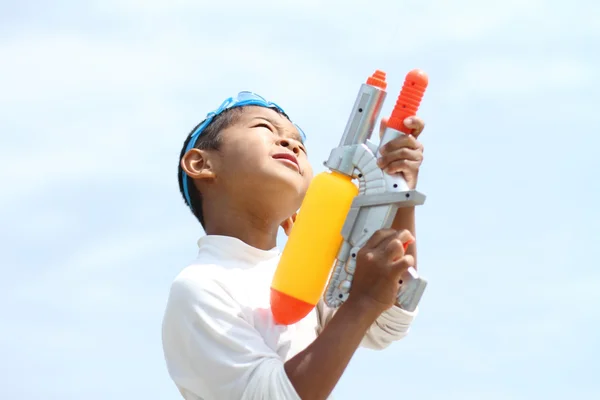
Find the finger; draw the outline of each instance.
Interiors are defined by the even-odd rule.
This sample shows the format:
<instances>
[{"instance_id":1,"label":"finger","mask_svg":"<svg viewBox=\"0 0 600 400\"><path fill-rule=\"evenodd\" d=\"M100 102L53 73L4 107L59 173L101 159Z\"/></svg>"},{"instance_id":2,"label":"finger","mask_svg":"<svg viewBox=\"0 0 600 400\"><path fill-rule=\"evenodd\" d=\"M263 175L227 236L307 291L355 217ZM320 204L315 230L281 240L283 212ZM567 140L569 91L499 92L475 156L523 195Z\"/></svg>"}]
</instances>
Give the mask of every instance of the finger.
<instances>
[{"instance_id":1,"label":"finger","mask_svg":"<svg viewBox=\"0 0 600 400\"><path fill-rule=\"evenodd\" d=\"M387 117L384 117L381 119L379 133L380 139L382 138L386 128L387 127L388 119Z\"/></svg>"},{"instance_id":2,"label":"finger","mask_svg":"<svg viewBox=\"0 0 600 400\"><path fill-rule=\"evenodd\" d=\"M295 221L295 215L291 217L282 222L281 226L283 229L285 234L289 237Z\"/></svg>"},{"instance_id":3,"label":"finger","mask_svg":"<svg viewBox=\"0 0 600 400\"><path fill-rule=\"evenodd\" d=\"M382 168L386 173L391 175L400 173L407 174L416 174L421 164L421 161L398 160L393 162Z\"/></svg>"},{"instance_id":4,"label":"finger","mask_svg":"<svg viewBox=\"0 0 600 400\"><path fill-rule=\"evenodd\" d=\"M384 253L388 260L394 261L403 257L405 252L409 245L413 243L415 239L411 232L407 230L401 230L403 231L398 231L396 235L388 237L388 239L384 240L380 246L384 249Z\"/></svg>"},{"instance_id":5,"label":"finger","mask_svg":"<svg viewBox=\"0 0 600 400\"><path fill-rule=\"evenodd\" d=\"M424 121L420 118L416 116L413 116L409 117L404 120L404 124L407 128L412 129L411 135L415 137L415 138L419 136L422 132L424 129L425 125Z\"/></svg>"},{"instance_id":6,"label":"finger","mask_svg":"<svg viewBox=\"0 0 600 400\"><path fill-rule=\"evenodd\" d=\"M399 280L400 280L406 271L415 264L414 257L411 255L406 255L401 258L393 263L391 267L393 271L394 277Z\"/></svg>"},{"instance_id":7,"label":"finger","mask_svg":"<svg viewBox=\"0 0 600 400\"><path fill-rule=\"evenodd\" d=\"M422 148L422 145L413 135L402 134L397 137L391 140L383 146L382 146L380 151L382 155L402 148L408 148L416 150Z\"/></svg>"},{"instance_id":8,"label":"finger","mask_svg":"<svg viewBox=\"0 0 600 400\"><path fill-rule=\"evenodd\" d=\"M411 244L415 242L415 237L409 230L405 229L401 231L400 230L399 237L403 244L405 250Z\"/></svg>"},{"instance_id":9,"label":"finger","mask_svg":"<svg viewBox=\"0 0 600 400\"><path fill-rule=\"evenodd\" d=\"M405 147L393 151L382 155L377 161L378 166L383 169L387 168L389 164L390 164L396 161L408 161L421 162L423 159L423 154L421 150L416 150Z\"/></svg>"},{"instance_id":10,"label":"finger","mask_svg":"<svg viewBox=\"0 0 600 400\"><path fill-rule=\"evenodd\" d=\"M368 248L373 249L378 247L383 242L393 236L397 234L397 230L391 229L380 229L374 233L371 237L365 244L362 248Z\"/></svg>"},{"instance_id":11,"label":"finger","mask_svg":"<svg viewBox=\"0 0 600 400\"><path fill-rule=\"evenodd\" d=\"M385 246L384 250L384 254L387 261L394 262L400 259L404 256L404 245L401 239L398 236L390 239Z\"/></svg>"}]
</instances>

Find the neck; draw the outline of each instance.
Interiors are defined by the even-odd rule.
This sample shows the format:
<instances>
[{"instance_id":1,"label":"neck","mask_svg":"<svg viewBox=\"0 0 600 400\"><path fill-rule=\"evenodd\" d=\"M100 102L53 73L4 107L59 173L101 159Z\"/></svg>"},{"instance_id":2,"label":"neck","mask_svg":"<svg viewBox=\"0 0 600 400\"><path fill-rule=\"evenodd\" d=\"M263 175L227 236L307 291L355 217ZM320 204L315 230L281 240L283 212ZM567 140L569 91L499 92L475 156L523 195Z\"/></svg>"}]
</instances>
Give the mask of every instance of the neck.
<instances>
[{"instance_id":1,"label":"neck","mask_svg":"<svg viewBox=\"0 0 600 400\"><path fill-rule=\"evenodd\" d=\"M238 204L224 203L221 198L219 202L206 199L203 206L203 211L205 218L205 232L209 235L217 235L234 237L239 239L249 245L262 250L268 250L273 249L276 245L276 240L280 222L274 222L266 216L249 210Z\"/></svg>"}]
</instances>

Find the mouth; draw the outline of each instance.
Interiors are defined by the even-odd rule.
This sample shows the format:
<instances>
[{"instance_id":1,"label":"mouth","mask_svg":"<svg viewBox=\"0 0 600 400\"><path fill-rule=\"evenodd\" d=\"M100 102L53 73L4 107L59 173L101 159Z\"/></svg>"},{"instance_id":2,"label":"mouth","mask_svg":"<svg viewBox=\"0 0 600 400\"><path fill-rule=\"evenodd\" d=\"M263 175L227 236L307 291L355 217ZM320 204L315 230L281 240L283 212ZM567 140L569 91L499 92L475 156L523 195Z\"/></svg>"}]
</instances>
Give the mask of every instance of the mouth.
<instances>
[{"instance_id":1,"label":"mouth","mask_svg":"<svg viewBox=\"0 0 600 400\"><path fill-rule=\"evenodd\" d=\"M293 168L298 172L301 173L299 163L297 159L293 154L287 153L280 153L272 156L273 159L279 160L283 163Z\"/></svg>"}]
</instances>

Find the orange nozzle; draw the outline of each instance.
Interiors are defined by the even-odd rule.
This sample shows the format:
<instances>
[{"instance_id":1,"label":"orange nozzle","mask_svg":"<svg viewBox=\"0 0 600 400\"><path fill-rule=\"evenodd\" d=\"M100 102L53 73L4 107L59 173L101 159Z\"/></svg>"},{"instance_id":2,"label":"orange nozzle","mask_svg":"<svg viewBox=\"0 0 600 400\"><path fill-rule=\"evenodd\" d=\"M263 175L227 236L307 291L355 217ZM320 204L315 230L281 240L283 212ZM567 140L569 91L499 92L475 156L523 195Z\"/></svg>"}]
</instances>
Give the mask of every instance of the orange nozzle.
<instances>
[{"instance_id":1,"label":"orange nozzle","mask_svg":"<svg viewBox=\"0 0 600 400\"><path fill-rule=\"evenodd\" d=\"M271 288L271 312L276 323L282 325L291 325L303 319L315 306L286 294L275 289Z\"/></svg>"},{"instance_id":2,"label":"orange nozzle","mask_svg":"<svg viewBox=\"0 0 600 400\"><path fill-rule=\"evenodd\" d=\"M386 73L380 70L377 70L368 78L366 83L369 85L380 88L380 89L385 90L387 87L386 77Z\"/></svg>"},{"instance_id":3,"label":"orange nozzle","mask_svg":"<svg viewBox=\"0 0 600 400\"><path fill-rule=\"evenodd\" d=\"M406 76L404 84L391 115L386 126L410 135L411 129L404 126L404 120L408 117L416 115L419 106L428 84L428 78L425 72L416 69L409 72Z\"/></svg>"}]
</instances>

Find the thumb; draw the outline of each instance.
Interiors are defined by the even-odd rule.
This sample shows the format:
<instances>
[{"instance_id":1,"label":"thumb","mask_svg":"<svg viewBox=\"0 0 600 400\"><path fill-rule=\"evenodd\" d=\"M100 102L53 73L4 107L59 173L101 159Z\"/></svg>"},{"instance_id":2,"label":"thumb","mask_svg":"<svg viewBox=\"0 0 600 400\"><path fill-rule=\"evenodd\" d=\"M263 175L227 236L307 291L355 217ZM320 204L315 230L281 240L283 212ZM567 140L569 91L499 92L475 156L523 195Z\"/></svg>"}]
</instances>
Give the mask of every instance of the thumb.
<instances>
[{"instance_id":1,"label":"thumb","mask_svg":"<svg viewBox=\"0 0 600 400\"><path fill-rule=\"evenodd\" d=\"M281 225L287 237L288 236L289 236L293 227L294 223L296 219L297 213L294 213L291 217L287 218Z\"/></svg>"},{"instance_id":2,"label":"thumb","mask_svg":"<svg viewBox=\"0 0 600 400\"><path fill-rule=\"evenodd\" d=\"M380 139L382 138L388 123L388 119L387 117L383 117L381 120L380 124L379 133Z\"/></svg>"}]
</instances>

